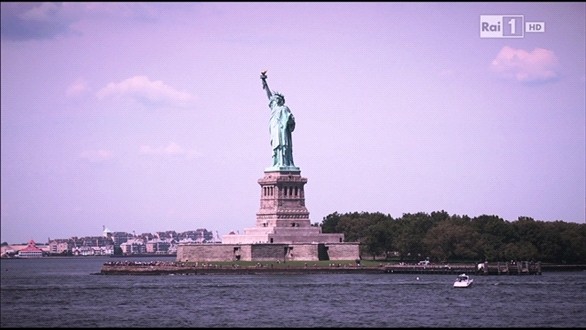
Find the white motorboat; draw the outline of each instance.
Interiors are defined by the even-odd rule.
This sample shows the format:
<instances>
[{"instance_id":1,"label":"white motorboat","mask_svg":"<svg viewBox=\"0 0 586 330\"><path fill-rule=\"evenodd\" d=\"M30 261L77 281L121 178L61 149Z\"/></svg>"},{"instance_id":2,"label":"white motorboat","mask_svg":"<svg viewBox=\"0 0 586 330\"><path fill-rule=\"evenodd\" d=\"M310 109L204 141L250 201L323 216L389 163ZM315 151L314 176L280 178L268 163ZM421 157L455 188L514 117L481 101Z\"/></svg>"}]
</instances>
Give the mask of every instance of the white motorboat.
<instances>
[{"instance_id":1,"label":"white motorboat","mask_svg":"<svg viewBox=\"0 0 586 330\"><path fill-rule=\"evenodd\" d=\"M457 288L465 288L471 286L473 282L473 279L469 276L463 273L463 274L458 275L456 281L455 281L453 286Z\"/></svg>"}]
</instances>

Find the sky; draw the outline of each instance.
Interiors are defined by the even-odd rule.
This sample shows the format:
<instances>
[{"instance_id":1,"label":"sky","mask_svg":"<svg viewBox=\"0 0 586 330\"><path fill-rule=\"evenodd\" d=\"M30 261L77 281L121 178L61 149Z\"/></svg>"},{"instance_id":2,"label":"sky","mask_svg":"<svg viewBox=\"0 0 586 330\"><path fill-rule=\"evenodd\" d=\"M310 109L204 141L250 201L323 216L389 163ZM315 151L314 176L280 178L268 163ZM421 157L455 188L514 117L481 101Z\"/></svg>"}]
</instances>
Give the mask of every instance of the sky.
<instances>
[{"instance_id":1,"label":"sky","mask_svg":"<svg viewBox=\"0 0 586 330\"><path fill-rule=\"evenodd\" d=\"M397 218L409 213L444 211L460 216L496 215L509 222L525 216L537 220L585 223L586 3L523 3L267 2L213 2L143 3L107 2L25 3L1 2L1 241L12 243L100 235L104 226L113 231L144 233L172 230L180 232L202 228L223 235L254 226L260 206L260 179L272 162L268 124L270 111L259 73L267 69L269 88L283 94L297 121L293 138L295 164L308 180L304 190L312 224L335 212L380 212ZM500 16L522 15L525 22L539 22L543 32L525 33L519 38L481 38L481 21L485 15Z\"/></svg>"}]
</instances>

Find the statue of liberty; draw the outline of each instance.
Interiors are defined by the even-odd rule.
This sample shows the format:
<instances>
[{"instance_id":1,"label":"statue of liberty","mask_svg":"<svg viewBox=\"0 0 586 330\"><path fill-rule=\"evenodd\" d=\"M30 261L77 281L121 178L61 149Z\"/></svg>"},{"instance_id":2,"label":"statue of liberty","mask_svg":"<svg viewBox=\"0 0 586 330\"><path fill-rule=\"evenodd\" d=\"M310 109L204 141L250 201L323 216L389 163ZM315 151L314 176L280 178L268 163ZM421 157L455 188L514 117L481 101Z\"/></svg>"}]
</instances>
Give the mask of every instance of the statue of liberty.
<instances>
[{"instance_id":1,"label":"statue of liberty","mask_svg":"<svg viewBox=\"0 0 586 330\"><path fill-rule=\"evenodd\" d=\"M295 119L288 106L285 105L285 99L283 95L277 92L272 93L266 81L267 77L265 70L261 74L262 85L268 96L271 113L269 122L270 142L272 149L272 168L290 167L295 170L299 169L294 164L293 158L292 139L292 133L295 127Z\"/></svg>"}]
</instances>

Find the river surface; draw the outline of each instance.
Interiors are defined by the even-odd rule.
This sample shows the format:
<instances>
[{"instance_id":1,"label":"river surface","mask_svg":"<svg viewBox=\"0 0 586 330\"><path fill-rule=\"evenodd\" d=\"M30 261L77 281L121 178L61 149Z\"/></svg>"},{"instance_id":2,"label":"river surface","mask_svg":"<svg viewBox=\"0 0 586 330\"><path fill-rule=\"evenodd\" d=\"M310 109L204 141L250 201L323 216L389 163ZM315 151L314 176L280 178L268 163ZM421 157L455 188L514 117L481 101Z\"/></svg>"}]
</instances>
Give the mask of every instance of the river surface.
<instances>
[{"instance_id":1,"label":"river surface","mask_svg":"<svg viewBox=\"0 0 586 330\"><path fill-rule=\"evenodd\" d=\"M104 262L120 260L155 261L175 261L174 257L124 259L105 257L52 257L32 259L1 259L1 327L277 327L561 327L586 327L586 272L553 272L540 275L510 275L474 276L474 285L469 288L453 288L454 275L364 274L212 275L96 275Z\"/></svg>"}]
</instances>

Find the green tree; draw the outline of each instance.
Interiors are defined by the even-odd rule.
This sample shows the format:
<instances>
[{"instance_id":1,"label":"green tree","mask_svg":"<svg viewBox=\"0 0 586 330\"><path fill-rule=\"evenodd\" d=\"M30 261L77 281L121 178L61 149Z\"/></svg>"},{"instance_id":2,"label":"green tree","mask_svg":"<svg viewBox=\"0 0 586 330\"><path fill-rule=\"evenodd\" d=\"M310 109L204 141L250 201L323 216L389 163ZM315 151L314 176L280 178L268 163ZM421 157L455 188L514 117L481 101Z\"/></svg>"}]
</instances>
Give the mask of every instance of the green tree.
<instances>
[{"instance_id":1,"label":"green tree","mask_svg":"<svg viewBox=\"0 0 586 330\"><path fill-rule=\"evenodd\" d=\"M457 220L448 219L438 223L427 232L423 240L427 250L432 258L439 261L444 262L455 260L465 260L478 259L477 246L478 236L469 223L461 222L459 224Z\"/></svg>"},{"instance_id":2,"label":"green tree","mask_svg":"<svg viewBox=\"0 0 586 330\"><path fill-rule=\"evenodd\" d=\"M336 230L341 217L341 215L336 212L334 212L334 213L327 216L322 220L322 225L321 225L323 234L324 233L336 233Z\"/></svg>"},{"instance_id":3,"label":"green tree","mask_svg":"<svg viewBox=\"0 0 586 330\"><path fill-rule=\"evenodd\" d=\"M364 242L366 250L373 259L379 255L384 255L385 259L389 259L390 255L395 251L394 246L395 231L394 230L394 221L390 215L384 215L380 213L375 213L373 214L369 214L369 227L366 233L367 236Z\"/></svg>"},{"instance_id":4,"label":"green tree","mask_svg":"<svg viewBox=\"0 0 586 330\"><path fill-rule=\"evenodd\" d=\"M501 218L495 215L482 215L473 219L471 223L476 233L479 233L479 242L480 254L479 258L486 260L508 260L505 256L505 248L506 244L518 241L518 236L513 227L507 222Z\"/></svg>"},{"instance_id":5,"label":"green tree","mask_svg":"<svg viewBox=\"0 0 586 330\"><path fill-rule=\"evenodd\" d=\"M428 230L433 224L432 219L428 214L421 212L414 214L404 214L401 218L397 220L397 232L395 245L401 261L406 260L414 260L426 256L426 251L422 242Z\"/></svg>"}]
</instances>

